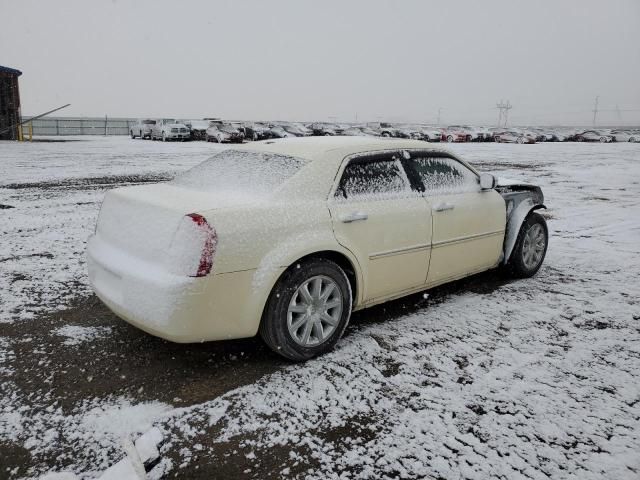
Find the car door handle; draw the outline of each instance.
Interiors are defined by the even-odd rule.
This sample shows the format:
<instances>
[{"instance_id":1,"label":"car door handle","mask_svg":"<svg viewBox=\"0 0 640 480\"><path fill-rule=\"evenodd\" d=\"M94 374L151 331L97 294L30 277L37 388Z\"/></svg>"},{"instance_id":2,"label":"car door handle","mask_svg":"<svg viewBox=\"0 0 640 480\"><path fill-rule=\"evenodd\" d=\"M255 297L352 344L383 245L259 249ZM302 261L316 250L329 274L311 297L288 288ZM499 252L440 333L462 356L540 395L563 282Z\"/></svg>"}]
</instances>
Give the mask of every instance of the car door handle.
<instances>
[{"instance_id":1,"label":"car door handle","mask_svg":"<svg viewBox=\"0 0 640 480\"><path fill-rule=\"evenodd\" d=\"M438 212L442 211L453 210L455 207L455 205L450 203L444 202L438 202L440 203L436 203L433 207L433 210Z\"/></svg>"},{"instance_id":2,"label":"car door handle","mask_svg":"<svg viewBox=\"0 0 640 480\"><path fill-rule=\"evenodd\" d=\"M367 214L363 212L351 212L353 213L346 214L340 217L341 221L344 223L351 223L357 221L363 221L368 219L368 214Z\"/></svg>"}]
</instances>

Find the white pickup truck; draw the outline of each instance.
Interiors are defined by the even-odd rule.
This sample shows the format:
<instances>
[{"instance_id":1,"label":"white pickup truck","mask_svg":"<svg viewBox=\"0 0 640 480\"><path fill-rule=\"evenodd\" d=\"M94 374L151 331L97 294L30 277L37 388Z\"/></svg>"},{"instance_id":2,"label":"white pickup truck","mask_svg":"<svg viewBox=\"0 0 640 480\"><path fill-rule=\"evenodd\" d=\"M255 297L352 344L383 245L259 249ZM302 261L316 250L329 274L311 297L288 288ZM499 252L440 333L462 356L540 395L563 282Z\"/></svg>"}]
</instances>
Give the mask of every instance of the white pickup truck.
<instances>
[{"instance_id":1,"label":"white pickup truck","mask_svg":"<svg viewBox=\"0 0 640 480\"><path fill-rule=\"evenodd\" d=\"M130 135L132 139L138 137L142 139L151 138L152 128L156 124L156 120L146 119L141 119L136 122L130 129Z\"/></svg>"},{"instance_id":2,"label":"white pickup truck","mask_svg":"<svg viewBox=\"0 0 640 480\"><path fill-rule=\"evenodd\" d=\"M190 140L190 130L184 123L179 123L173 119L158 119L151 129L151 139L153 140L160 139L164 141L177 140Z\"/></svg>"}]
</instances>

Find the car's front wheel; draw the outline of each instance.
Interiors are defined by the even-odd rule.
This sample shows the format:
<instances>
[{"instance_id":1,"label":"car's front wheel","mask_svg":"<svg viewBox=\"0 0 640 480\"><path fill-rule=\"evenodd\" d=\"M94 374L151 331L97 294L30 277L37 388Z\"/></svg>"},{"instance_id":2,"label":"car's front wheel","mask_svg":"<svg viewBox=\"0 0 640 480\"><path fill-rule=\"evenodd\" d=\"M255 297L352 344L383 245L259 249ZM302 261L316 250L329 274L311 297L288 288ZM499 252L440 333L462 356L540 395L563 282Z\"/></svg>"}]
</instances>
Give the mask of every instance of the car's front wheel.
<instances>
[{"instance_id":1,"label":"car's front wheel","mask_svg":"<svg viewBox=\"0 0 640 480\"><path fill-rule=\"evenodd\" d=\"M520 278L532 277L540 269L545 257L548 245L548 229L545 219L539 213L533 212L528 215L521 227L517 238L516 243L507 266L508 271L514 276Z\"/></svg>"},{"instance_id":2,"label":"car's front wheel","mask_svg":"<svg viewBox=\"0 0 640 480\"><path fill-rule=\"evenodd\" d=\"M344 271L335 263L326 259L314 259L294 265L285 272L272 292L265 308L260 326L260 335L268 346L277 353L291 360L300 361L309 359L332 349L343 334L350 317L352 305L352 299L349 281Z\"/></svg>"}]
</instances>

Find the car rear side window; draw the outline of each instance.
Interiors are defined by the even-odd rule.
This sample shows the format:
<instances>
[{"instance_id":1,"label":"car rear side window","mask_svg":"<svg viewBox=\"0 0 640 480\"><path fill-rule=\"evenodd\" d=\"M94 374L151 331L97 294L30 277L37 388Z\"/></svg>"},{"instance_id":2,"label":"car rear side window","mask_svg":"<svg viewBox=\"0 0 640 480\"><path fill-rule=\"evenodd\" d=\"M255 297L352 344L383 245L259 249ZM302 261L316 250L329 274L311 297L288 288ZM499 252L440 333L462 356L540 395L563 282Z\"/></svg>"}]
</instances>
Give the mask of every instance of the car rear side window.
<instances>
[{"instance_id":1,"label":"car rear side window","mask_svg":"<svg viewBox=\"0 0 640 480\"><path fill-rule=\"evenodd\" d=\"M308 162L302 159L273 153L235 150L229 149L217 154L172 180L170 184L201 191L232 194L238 194L256 196L262 196L270 194L300 170Z\"/></svg>"},{"instance_id":2,"label":"car rear side window","mask_svg":"<svg viewBox=\"0 0 640 480\"><path fill-rule=\"evenodd\" d=\"M479 191L479 180L477 175L472 171L461 163L451 158L445 157L417 157L410 160L411 164L414 168L424 186L426 194L434 193L438 194L451 193L461 193L473 191Z\"/></svg>"},{"instance_id":3,"label":"car rear side window","mask_svg":"<svg viewBox=\"0 0 640 480\"><path fill-rule=\"evenodd\" d=\"M401 171L401 167L398 161L391 159L387 160L361 161L353 161L347 165L342 175L336 194L337 197L348 198L367 196L376 196L394 193L399 193L407 190L407 185L404 177Z\"/></svg>"}]
</instances>

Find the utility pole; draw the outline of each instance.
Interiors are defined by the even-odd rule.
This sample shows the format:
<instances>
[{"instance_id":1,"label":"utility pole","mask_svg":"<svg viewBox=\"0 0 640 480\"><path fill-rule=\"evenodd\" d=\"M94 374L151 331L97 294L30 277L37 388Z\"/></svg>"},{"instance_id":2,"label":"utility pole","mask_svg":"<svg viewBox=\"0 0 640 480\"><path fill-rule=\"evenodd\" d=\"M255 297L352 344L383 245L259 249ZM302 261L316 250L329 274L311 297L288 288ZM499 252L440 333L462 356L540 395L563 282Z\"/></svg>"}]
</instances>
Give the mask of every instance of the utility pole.
<instances>
[{"instance_id":1,"label":"utility pole","mask_svg":"<svg viewBox=\"0 0 640 480\"><path fill-rule=\"evenodd\" d=\"M599 96L596 96L595 99L594 107L593 112L593 125L595 128L596 124L596 119L598 111Z\"/></svg>"},{"instance_id":2,"label":"utility pole","mask_svg":"<svg viewBox=\"0 0 640 480\"><path fill-rule=\"evenodd\" d=\"M443 109L439 108L438 107L437 124L439 127L441 120L441 110Z\"/></svg>"},{"instance_id":3,"label":"utility pole","mask_svg":"<svg viewBox=\"0 0 640 480\"><path fill-rule=\"evenodd\" d=\"M508 121L508 116L509 110L513 108L509 100L505 103L501 98L500 103L496 104L497 109L498 107L499 113L498 122L498 126L506 126Z\"/></svg>"}]
</instances>

